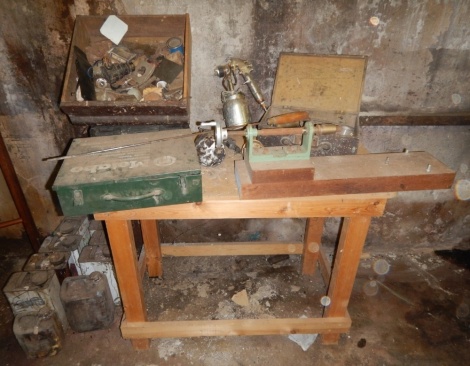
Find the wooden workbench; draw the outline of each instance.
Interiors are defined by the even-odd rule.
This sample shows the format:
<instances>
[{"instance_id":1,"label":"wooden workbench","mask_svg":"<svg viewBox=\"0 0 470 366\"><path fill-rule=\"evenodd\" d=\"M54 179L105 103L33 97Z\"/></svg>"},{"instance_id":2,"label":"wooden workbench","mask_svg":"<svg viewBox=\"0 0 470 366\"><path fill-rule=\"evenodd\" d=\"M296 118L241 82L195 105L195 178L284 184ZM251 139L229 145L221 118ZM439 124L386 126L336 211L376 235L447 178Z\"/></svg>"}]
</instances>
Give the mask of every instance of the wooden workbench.
<instances>
[{"instance_id":1,"label":"wooden workbench","mask_svg":"<svg viewBox=\"0 0 470 366\"><path fill-rule=\"evenodd\" d=\"M240 200L234 178L233 157L228 157L219 167L203 168L203 202L95 214L95 219L105 221L111 248L125 316L121 324L122 337L131 339L135 349L148 349L150 339L157 337L177 337L282 334L301 333L310 334L321 333L323 343L337 343L340 334L348 331L352 323L347 308L362 250L372 216L382 216L388 198L395 196L394 192L384 193L341 195L313 197ZM303 255L302 272L306 275L313 275L318 262L321 274L328 288L327 295L331 301L321 318L246 319L185 321L147 321L142 282L146 269L150 277L162 276L162 256L271 255L276 254ZM191 219L243 219L248 218L308 218L303 242L286 243L264 242L194 244L190 246L178 245L166 245L160 242L158 220ZM320 242L325 217L344 217L337 254L332 265L323 253ZM131 220L140 220L143 234L144 247L139 259L136 252Z\"/></svg>"}]
</instances>

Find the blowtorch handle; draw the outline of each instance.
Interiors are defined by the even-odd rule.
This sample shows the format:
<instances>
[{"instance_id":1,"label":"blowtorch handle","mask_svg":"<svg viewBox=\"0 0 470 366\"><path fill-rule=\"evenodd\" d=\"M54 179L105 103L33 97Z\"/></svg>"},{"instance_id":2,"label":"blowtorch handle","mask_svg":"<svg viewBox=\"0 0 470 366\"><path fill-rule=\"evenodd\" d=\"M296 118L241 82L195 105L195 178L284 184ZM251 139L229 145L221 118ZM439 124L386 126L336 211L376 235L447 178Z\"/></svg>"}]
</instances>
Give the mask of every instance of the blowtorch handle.
<instances>
[{"instance_id":1,"label":"blowtorch handle","mask_svg":"<svg viewBox=\"0 0 470 366\"><path fill-rule=\"evenodd\" d=\"M267 108L265 103L265 100L258 86L255 81L252 80L250 75L248 74L242 74L249 89L254 98L262 107L266 112Z\"/></svg>"},{"instance_id":2,"label":"blowtorch handle","mask_svg":"<svg viewBox=\"0 0 470 366\"><path fill-rule=\"evenodd\" d=\"M268 124L271 125L275 125L277 126L291 123L305 121L310 119L308 112L304 111L300 111L302 112L296 112L288 113L272 117L268 119Z\"/></svg>"},{"instance_id":3,"label":"blowtorch handle","mask_svg":"<svg viewBox=\"0 0 470 366\"><path fill-rule=\"evenodd\" d=\"M300 127L296 127L298 128L277 128L267 129L257 130L257 136L268 136L289 135L298 135L302 134L307 131L305 130L307 129ZM230 136L245 136L246 132L241 130L237 130L239 131L229 131Z\"/></svg>"}]
</instances>

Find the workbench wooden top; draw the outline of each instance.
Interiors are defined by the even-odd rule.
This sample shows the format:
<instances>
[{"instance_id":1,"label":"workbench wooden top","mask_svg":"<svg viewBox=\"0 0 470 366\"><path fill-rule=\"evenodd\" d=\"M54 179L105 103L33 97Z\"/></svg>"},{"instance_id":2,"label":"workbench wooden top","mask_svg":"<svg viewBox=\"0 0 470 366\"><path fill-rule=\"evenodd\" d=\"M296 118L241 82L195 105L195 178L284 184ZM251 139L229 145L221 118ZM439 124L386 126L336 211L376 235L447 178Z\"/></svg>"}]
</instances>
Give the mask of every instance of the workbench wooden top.
<instances>
[{"instance_id":1,"label":"workbench wooden top","mask_svg":"<svg viewBox=\"0 0 470 366\"><path fill-rule=\"evenodd\" d=\"M317 216L321 217L360 216L380 216L385 208L386 200L395 196L394 192L362 194L334 195L246 200L240 200L234 172L235 161L242 160L242 154L236 154L233 150L226 149L226 157L220 165L211 167L201 167L203 190L203 202L181 204L94 214L95 219L99 220L120 219L132 220L161 219L197 219L210 218L214 219L221 218L273 218L296 217L312 217ZM179 133L171 131L171 135Z\"/></svg>"}]
</instances>

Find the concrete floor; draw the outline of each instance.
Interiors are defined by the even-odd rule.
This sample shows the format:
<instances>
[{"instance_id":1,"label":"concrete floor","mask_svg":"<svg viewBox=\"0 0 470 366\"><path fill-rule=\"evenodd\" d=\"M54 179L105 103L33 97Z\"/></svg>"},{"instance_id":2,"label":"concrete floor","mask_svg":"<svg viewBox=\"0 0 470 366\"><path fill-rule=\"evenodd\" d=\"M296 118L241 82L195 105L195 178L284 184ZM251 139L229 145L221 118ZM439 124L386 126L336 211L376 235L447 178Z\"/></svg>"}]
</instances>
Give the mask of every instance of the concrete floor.
<instances>
[{"instance_id":1,"label":"concrete floor","mask_svg":"<svg viewBox=\"0 0 470 366\"><path fill-rule=\"evenodd\" d=\"M119 324L122 311L118 308L114 323L109 329L84 333L67 332L62 350L55 356L43 359L27 360L12 332L13 315L4 296L0 297L0 359L3 365L215 365L414 365L457 365L470 364L470 280L468 263L448 260L431 252L411 252L405 253L364 254L359 270L349 308L353 324L349 333L341 336L339 344L334 346L323 346L318 338L306 351L286 336L220 337L164 339L152 340L150 349L146 351L134 351L129 342L120 338ZM276 263L269 257L239 257L233 258L164 259L165 273L164 279L149 279L145 281L147 307L151 319L227 319L237 317L263 317L317 315L321 313L320 298L326 290L318 274L312 278L298 276L299 258L292 257ZM30 253L29 244L24 241L0 240L0 283L3 287L12 272L20 270ZM246 289L250 305L243 307L230 300L234 294Z\"/></svg>"}]
</instances>

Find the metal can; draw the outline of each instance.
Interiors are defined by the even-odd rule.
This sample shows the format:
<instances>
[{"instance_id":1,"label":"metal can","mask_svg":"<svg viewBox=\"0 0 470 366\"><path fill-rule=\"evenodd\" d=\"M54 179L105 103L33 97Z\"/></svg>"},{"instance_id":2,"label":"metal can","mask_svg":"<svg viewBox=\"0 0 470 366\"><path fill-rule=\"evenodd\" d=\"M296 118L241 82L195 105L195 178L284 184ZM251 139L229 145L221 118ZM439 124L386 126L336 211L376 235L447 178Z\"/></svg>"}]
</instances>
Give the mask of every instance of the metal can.
<instances>
[{"instance_id":1,"label":"metal can","mask_svg":"<svg viewBox=\"0 0 470 366\"><path fill-rule=\"evenodd\" d=\"M182 40L178 37L173 37L169 39L168 39L166 43L166 45L170 53L170 54L178 52L183 53L184 53Z\"/></svg>"}]
</instances>

